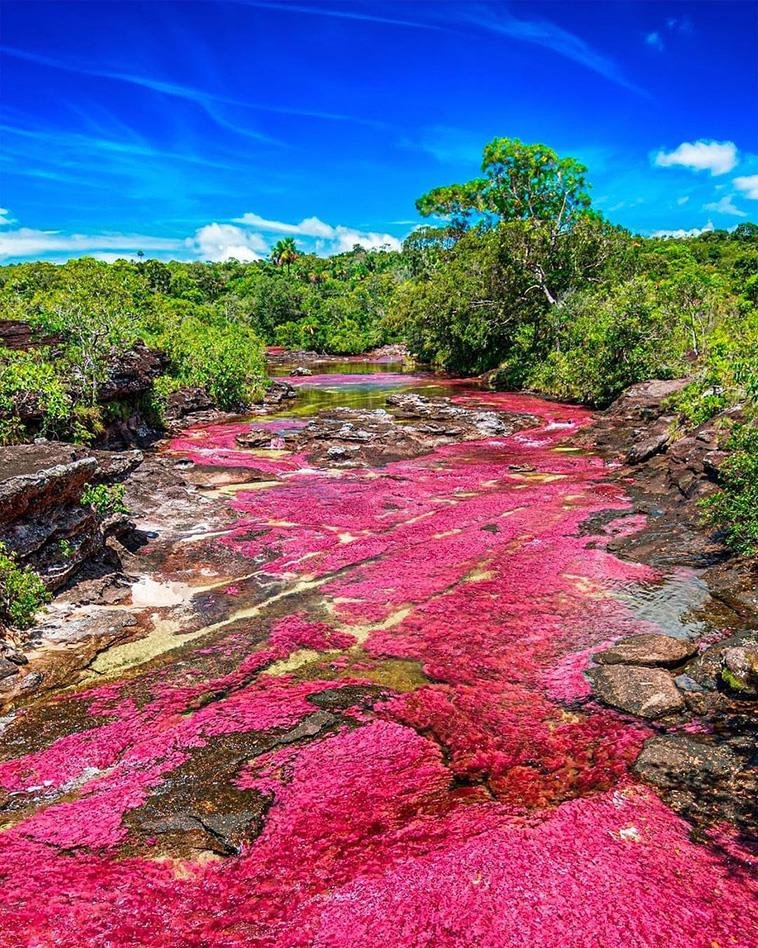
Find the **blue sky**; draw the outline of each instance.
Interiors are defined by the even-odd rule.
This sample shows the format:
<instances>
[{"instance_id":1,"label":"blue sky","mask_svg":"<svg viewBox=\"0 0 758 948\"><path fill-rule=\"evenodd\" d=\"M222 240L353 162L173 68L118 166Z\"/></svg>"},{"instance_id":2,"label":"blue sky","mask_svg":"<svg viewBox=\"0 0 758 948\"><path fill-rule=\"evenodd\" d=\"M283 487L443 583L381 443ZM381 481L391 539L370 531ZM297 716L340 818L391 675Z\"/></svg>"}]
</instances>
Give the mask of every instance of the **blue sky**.
<instances>
[{"instance_id":1,"label":"blue sky","mask_svg":"<svg viewBox=\"0 0 758 948\"><path fill-rule=\"evenodd\" d=\"M150 256L190 259L257 258L281 235L293 235L302 248L327 253L353 246L396 245L419 221L413 201L431 187L475 176L483 144L497 135L543 142L588 164L594 202L611 219L643 233L688 231L758 220L758 155L756 2L713 2L385 2L254 2L15 2L3 3L0 177L0 260L61 259L86 253L109 259L141 250Z\"/></svg>"}]
</instances>

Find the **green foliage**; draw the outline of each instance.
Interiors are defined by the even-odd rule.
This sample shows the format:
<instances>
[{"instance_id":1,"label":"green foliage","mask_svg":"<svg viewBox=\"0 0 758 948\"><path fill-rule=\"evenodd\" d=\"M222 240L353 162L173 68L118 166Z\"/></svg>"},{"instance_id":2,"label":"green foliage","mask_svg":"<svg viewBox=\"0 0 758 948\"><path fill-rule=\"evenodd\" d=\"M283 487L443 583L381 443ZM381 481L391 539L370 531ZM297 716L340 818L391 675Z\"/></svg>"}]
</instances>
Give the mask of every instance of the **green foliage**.
<instances>
[{"instance_id":1,"label":"green foliage","mask_svg":"<svg viewBox=\"0 0 758 948\"><path fill-rule=\"evenodd\" d=\"M263 384L265 369L260 341L254 331L247 326L225 320L212 309L195 307L192 314L180 318L159 340L159 344L170 356L172 373L180 385L205 387L211 396L221 408L230 410L241 409L252 399Z\"/></svg>"},{"instance_id":2,"label":"green foliage","mask_svg":"<svg viewBox=\"0 0 758 948\"><path fill-rule=\"evenodd\" d=\"M730 453L719 471L720 489L700 502L706 522L723 531L726 544L737 553L748 556L758 553L758 428L753 424L743 424L736 429L727 445Z\"/></svg>"},{"instance_id":3,"label":"green foliage","mask_svg":"<svg viewBox=\"0 0 758 948\"><path fill-rule=\"evenodd\" d=\"M29 567L19 566L16 556L0 542L0 618L18 628L27 628L33 625L38 610L51 599L38 573Z\"/></svg>"},{"instance_id":4,"label":"green foliage","mask_svg":"<svg viewBox=\"0 0 758 948\"><path fill-rule=\"evenodd\" d=\"M61 539L58 543L58 550L63 559L67 560L71 558L75 549L69 540L65 539Z\"/></svg>"},{"instance_id":5,"label":"green foliage","mask_svg":"<svg viewBox=\"0 0 758 948\"><path fill-rule=\"evenodd\" d=\"M123 484L108 485L104 484L88 484L82 492L80 502L86 506L90 506L103 518L115 513L128 513L129 509L124 501L125 489Z\"/></svg>"}]
</instances>

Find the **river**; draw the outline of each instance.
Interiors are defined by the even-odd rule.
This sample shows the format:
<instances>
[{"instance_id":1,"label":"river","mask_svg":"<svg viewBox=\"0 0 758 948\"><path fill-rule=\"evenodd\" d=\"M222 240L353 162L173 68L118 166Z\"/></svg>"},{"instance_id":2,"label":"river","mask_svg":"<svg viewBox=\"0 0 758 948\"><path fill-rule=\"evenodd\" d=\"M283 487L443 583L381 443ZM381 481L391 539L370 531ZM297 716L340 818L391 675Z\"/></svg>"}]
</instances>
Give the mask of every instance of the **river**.
<instances>
[{"instance_id":1,"label":"river","mask_svg":"<svg viewBox=\"0 0 758 948\"><path fill-rule=\"evenodd\" d=\"M400 373L396 366L347 362L298 381L301 397L284 413L254 422L282 435L325 406L380 407L391 390L450 395L457 404L537 415L539 425L504 437L446 445L420 457L366 469L319 466L288 450L241 450L233 440L250 422L207 423L188 430L164 449L165 464L192 462L220 475L203 494L203 530L165 524L160 555L167 598L146 602L151 634L104 651L78 683L31 702L7 725L0 771L5 824L0 836L0 945L307 946L714 946L749 945L743 922L749 885L730 859L728 830L719 848L695 840L688 825L629 771L652 727L592 702L583 672L593 652L628 633L652 630L687 636L701 591L695 578L618 560L605 547L611 538L640 525L618 483L609 483L603 461L574 445L574 436L592 420L588 411L521 395L485 393L463 383Z\"/></svg>"}]
</instances>

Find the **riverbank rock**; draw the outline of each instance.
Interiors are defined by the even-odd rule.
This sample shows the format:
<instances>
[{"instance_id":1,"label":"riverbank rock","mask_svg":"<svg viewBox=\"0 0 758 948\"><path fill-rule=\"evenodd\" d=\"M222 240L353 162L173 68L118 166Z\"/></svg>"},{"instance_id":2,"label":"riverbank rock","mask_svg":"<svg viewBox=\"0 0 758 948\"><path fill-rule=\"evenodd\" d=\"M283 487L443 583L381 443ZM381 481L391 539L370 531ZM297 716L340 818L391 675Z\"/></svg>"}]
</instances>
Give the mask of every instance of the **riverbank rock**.
<instances>
[{"instance_id":1,"label":"riverbank rock","mask_svg":"<svg viewBox=\"0 0 758 948\"><path fill-rule=\"evenodd\" d=\"M164 413L165 420L171 422L177 421L191 415L212 410L215 406L214 401L204 387L186 387L173 392L168 396Z\"/></svg>"},{"instance_id":2,"label":"riverbank rock","mask_svg":"<svg viewBox=\"0 0 758 948\"><path fill-rule=\"evenodd\" d=\"M624 665L606 665L590 669L587 674L592 686L593 695L596 699L621 711L648 719L654 719L684 710L685 706L684 699L676 687L671 676L661 669L640 666Z\"/></svg>"},{"instance_id":3,"label":"riverbank rock","mask_svg":"<svg viewBox=\"0 0 758 948\"><path fill-rule=\"evenodd\" d=\"M122 479L142 461L141 452L110 453L57 442L43 442L0 448L0 540L18 559L22 565L30 565L40 574L49 590L59 589L85 562L102 553L106 537L119 534L128 528L129 520L122 513L103 518L92 507L81 505L80 498L87 483L109 483Z\"/></svg>"},{"instance_id":4,"label":"riverbank rock","mask_svg":"<svg viewBox=\"0 0 758 948\"><path fill-rule=\"evenodd\" d=\"M723 653L720 674L720 679L727 688L742 697L755 697L758 693L758 649L741 646L726 648Z\"/></svg>"},{"instance_id":5,"label":"riverbank rock","mask_svg":"<svg viewBox=\"0 0 758 948\"><path fill-rule=\"evenodd\" d=\"M593 656L594 661L604 665L627 664L647 666L675 667L697 653L697 647L695 643L670 636L652 633L644 633L626 637L611 647Z\"/></svg>"},{"instance_id":6,"label":"riverbank rock","mask_svg":"<svg viewBox=\"0 0 758 948\"><path fill-rule=\"evenodd\" d=\"M738 827L752 831L754 818L754 800L757 789L755 773L744 753L727 742L709 737L697 737L681 734L655 736L647 741L633 768L637 776L659 789L668 804L684 816L699 823L721 822L726 819Z\"/></svg>"}]
</instances>

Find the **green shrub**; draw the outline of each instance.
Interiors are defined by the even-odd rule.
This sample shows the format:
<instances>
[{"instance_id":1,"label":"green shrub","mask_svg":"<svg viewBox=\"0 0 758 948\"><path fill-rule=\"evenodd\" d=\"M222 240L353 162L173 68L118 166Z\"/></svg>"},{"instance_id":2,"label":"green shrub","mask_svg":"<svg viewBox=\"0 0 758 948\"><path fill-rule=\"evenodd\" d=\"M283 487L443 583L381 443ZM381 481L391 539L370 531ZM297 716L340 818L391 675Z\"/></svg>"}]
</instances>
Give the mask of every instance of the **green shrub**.
<instances>
[{"instance_id":1,"label":"green shrub","mask_svg":"<svg viewBox=\"0 0 758 948\"><path fill-rule=\"evenodd\" d=\"M83 505L92 507L100 516L105 517L115 513L128 513L129 509L124 501L125 488L123 484L106 485L101 483L96 485L87 485L82 492L80 500Z\"/></svg>"},{"instance_id":2,"label":"green shrub","mask_svg":"<svg viewBox=\"0 0 758 948\"><path fill-rule=\"evenodd\" d=\"M51 599L38 573L30 567L20 567L14 554L8 552L4 545L0 543L0 618L19 628L27 628L33 625L38 610Z\"/></svg>"},{"instance_id":3,"label":"green shrub","mask_svg":"<svg viewBox=\"0 0 758 948\"><path fill-rule=\"evenodd\" d=\"M758 552L758 428L746 423L735 430L726 447L731 451L720 471L720 490L700 502L706 523L723 530L726 544L737 553L749 556Z\"/></svg>"}]
</instances>

